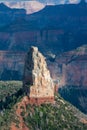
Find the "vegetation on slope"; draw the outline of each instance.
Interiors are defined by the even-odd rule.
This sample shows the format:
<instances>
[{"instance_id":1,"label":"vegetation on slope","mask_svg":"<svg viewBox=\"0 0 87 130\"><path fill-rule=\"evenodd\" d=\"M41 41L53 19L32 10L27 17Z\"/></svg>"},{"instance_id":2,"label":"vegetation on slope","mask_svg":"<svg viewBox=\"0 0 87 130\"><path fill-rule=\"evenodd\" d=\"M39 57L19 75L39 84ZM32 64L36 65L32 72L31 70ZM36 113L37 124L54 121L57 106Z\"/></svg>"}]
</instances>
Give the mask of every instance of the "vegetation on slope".
<instances>
[{"instance_id":1,"label":"vegetation on slope","mask_svg":"<svg viewBox=\"0 0 87 130\"><path fill-rule=\"evenodd\" d=\"M31 130L87 130L87 125L79 121L82 119L83 119L87 120L87 118L81 112L65 101L57 94L56 96L55 94L55 100L54 104L43 104L39 106L32 105L28 104L26 107L26 112L24 106L21 106L21 115L26 126ZM20 120L16 114L16 110L18 109L18 102L21 102L22 98L22 96L19 96L15 104L11 104L9 108L5 109L3 109L0 113L0 130L10 130L11 123L14 122L19 129ZM13 82L13 86L15 85ZM19 88L19 83L18 86Z\"/></svg>"},{"instance_id":2,"label":"vegetation on slope","mask_svg":"<svg viewBox=\"0 0 87 130\"><path fill-rule=\"evenodd\" d=\"M16 103L19 97L23 95L22 84L22 82L18 81L7 81L5 82L1 81L0 84L0 110L6 109L9 108Z\"/></svg>"},{"instance_id":3,"label":"vegetation on slope","mask_svg":"<svg viewBox=\"0 0 87 130\"><path fill-rule=\"evenodd\" d=\"M59 95L57 95L55 96L56 102L55 104L47 104L39 106L33 106L33 110L32 108L29 104L27 107L27 112L28 116L25 116L25 114L27 114L22 112L22 116L24 116L24 119L26 124L30 129L31 130L85 130L87 129L87 125L84 124L79 121L79 118L77 118L77 114L76 113L80 114L78 115L84 118L83 114L82 116L81 114L78 110L68 103L63 100Z\"/></svg>"},{"instance_id":4,"label":"vegetation on slope","mask_svg":"<svg viewBox=\"0 0 87 130\"><path fill-rule=\"evenodd\" d=\"M59 92L62 97L66 100L70 102L72 104L78 108L78 109L86 114L87 114L87 88L82 86L64 86L61 88L59 88Z\"/></svg>"},{"instance_id":5,"label":"vegetation on slope","mask_svg":"<svg viewBox=\"0 0 87 130\"><path fill-rule=\"evenodd\" d=\"M5 97L10 96L15 93L21 88L22 88L22 82L20 81L5 81L7 82L3 81L0 81L0 101L3 100L5 99L3 98L7 98Z\"/></svg>"}]
</instances>

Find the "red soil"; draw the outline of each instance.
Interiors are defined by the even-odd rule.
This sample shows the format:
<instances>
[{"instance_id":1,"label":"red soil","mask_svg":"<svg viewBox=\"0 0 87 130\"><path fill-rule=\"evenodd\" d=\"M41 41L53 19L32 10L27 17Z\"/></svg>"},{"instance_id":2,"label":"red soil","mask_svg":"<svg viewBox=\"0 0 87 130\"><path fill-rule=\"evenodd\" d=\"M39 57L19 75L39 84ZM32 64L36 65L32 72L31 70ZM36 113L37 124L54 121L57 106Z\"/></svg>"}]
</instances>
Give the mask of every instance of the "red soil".
<instances>
[{"instance_id":1,"label":"red soil","mask_svg":"<svg viewBox=\"0 0 87 130\"><path fill-rule=\"evenodd\" d=\"M22 116L21 115L22 111L26 112L26 106L29 104L34 105L32 104L36 105L40 105L44 103L54 103L54 97L44 98L30 98L26 96L25 96L20 103L19 103L15 106L16 112L17 118L18 116L19 123L18 128L14 122L12 122L10 129L11 130L29 130L29 129L25 124Z\"/></svg>"}]
</instances>

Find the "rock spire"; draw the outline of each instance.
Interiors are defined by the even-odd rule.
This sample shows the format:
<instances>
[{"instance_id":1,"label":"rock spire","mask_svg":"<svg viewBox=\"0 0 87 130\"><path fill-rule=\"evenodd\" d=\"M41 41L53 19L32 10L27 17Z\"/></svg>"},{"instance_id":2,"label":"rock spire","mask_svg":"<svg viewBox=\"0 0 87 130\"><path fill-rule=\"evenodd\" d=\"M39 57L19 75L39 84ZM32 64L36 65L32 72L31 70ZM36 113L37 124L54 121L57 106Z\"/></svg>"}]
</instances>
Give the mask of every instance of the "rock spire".
<instances>
[{"instance_id":1,"label":"rock spire","mask_svg":"<svg viewBox=\"0 0 87 130\"><path fill-rule=\"evenodd\" d=\"M32 46L26 56L25 63L24 74L24 78L23 85L24 89L26 92L30 100L30 103L33 104L40 104L46 102L53 102L54 100L54 87L52 79L51 79L49 70L47 69L47 65L45 59L45 57L39 52L37 47L34 47Z\"/></svg>"}]
</instances>

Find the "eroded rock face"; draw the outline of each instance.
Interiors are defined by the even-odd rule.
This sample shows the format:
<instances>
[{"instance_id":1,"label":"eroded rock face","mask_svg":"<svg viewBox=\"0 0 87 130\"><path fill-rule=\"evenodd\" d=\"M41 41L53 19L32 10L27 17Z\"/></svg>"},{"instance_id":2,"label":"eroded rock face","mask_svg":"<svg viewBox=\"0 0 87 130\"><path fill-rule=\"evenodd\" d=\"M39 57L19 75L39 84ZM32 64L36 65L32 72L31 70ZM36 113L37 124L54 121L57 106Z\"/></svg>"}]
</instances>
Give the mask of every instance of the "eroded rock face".
<instances>
[{"instance_id":1,"label":"eroded rock face","mask_svg":"<svg viewBox=\"0 0 87 130\"><path fill-rule=\"evenodd\" d=\"M31 47L29 52L27 54L25 62L24 76L24 80L23 83L24 89L29 97L30 98L30 102L34 104L35 103L42 104L40 103L47 102L53 102L54 100L54 87L52 79L51 80L49 69L48 71L47 66L44 56L39 52L37 47Z\"/></svg>"},{"instance_id":2,"label":"eroded rock face","mask_svg":"<svg viewBox=\"0 0 87 130\"><path fill-rule=\"evenodd\" d=\"M52 76L52 79L58 83L58 87L61 87L66 85L67 86L81 86L84 88L82 89L87 88L87 46L85 45L83 46L82 46L72 51L67 52L63 53L60 55L56 56L56 58L54 62L49 62L48 66Z\"/></svg>"}]
</instances>

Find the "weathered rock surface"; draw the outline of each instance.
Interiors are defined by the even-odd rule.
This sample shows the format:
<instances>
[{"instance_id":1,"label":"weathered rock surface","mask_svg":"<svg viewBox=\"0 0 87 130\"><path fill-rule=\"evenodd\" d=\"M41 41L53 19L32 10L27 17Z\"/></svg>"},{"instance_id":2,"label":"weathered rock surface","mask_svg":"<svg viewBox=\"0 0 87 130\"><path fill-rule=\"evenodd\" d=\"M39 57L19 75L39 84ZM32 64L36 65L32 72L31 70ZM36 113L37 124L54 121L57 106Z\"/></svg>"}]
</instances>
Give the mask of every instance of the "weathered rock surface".
<instances>
[{"instance_id":1,"label":"weathered rock surface","mask_svg":"<svg viewBox=\"0 0 87 130\"><path fill-rule=\"evenodd\" d=\"M25 62L24 75L24 81L23 83L24 89L29 97L30 99L30 103L33 104L31 103L40 104L46 102L53 102L54 100L54 85L52 79L51 79L49 70L47 69L47 65L45 59L45 57L39 52L37 47L31 47L29 52L27 54Z\"/></svg>"}]
</instances>

